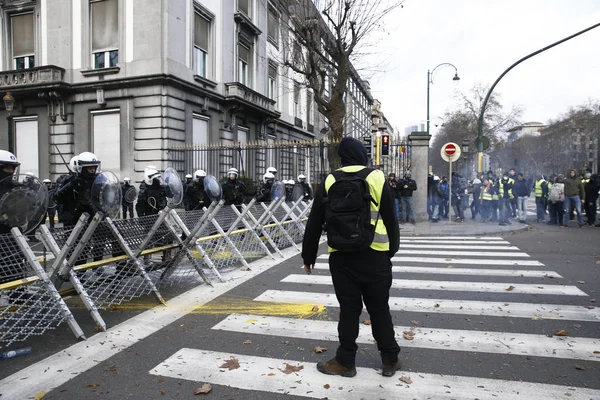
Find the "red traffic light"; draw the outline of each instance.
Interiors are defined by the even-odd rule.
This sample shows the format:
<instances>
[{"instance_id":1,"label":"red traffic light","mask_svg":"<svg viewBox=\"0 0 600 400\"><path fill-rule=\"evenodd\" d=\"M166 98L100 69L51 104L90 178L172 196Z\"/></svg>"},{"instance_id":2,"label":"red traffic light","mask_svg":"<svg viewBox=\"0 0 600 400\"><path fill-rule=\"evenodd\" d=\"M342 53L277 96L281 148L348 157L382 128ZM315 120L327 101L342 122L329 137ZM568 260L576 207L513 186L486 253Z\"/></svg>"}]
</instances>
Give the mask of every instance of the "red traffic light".
<instances>
[{"instance_id":1,"label":"red traffic light","mask_svg":"<svg viewBox=\"0 0 600 400\"><path fill-rule=\"evenodd\" d=\"M389 135L383 135L382 138L382 143L385 145L389 144Z\"/></svg>"}]
</instances>

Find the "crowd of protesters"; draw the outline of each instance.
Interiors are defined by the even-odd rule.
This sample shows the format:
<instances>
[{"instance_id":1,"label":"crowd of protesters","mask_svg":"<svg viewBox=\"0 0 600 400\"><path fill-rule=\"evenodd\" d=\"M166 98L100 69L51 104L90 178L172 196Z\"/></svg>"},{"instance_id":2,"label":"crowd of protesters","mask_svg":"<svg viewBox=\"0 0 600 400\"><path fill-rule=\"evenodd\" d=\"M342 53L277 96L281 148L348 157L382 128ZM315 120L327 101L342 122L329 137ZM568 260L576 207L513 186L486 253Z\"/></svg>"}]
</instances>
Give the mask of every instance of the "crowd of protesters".
<instances>
[{"instance_id":1,"label":"crowd of protesters","mask_svg":"<svg viewBox=\"0 0 600 400\"><path fill-rule=\"evenodd\" d=\"M492 171L480 175L469 181L459 173L452 173L451 184L447 177L430 174L428 181L428 210L430 222L435 222L452 217L455 222L465 222L465 211L469 210L471 219L478 219L484 223L497 223L501 225L511 225L515 220L523 224L531 222L545 223L565 227L569 226L569 222L576 219L578 227L591 226L600 227L596 222L600 184L599 175L589 172L579 173L575 170L570 170L567 176L560 174L553 174L546 178L543 174L529 179L513 168L497 177ZM527 211L529 201L535 202L536 214L532 221L528 216ZM586 220L582 219L585 211Z\"/></svg>"}]
</instances>

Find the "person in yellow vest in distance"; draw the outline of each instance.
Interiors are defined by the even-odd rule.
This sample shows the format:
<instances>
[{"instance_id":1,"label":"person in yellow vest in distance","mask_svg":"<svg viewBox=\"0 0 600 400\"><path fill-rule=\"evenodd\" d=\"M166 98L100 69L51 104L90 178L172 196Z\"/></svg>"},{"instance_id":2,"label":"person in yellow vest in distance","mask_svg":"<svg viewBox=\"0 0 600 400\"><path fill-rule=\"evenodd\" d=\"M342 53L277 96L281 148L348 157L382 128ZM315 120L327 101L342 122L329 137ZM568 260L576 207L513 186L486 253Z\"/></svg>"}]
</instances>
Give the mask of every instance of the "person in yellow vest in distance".
<instances>
[{"instance_id":1,"label":"person in yellow vest in distance","mask_svg":"<svg viewBox=\"0 0 600 400\"><path fill-rule=\"evenodd\" d=\"M534 187L534 191L536 207L537 222L545 222L546 206L548 195L548 183L543 175L538 175L535 182Z\"/></svg>"},{"instance_id":2,"label":"person in yellow vest in distance","mask_svg":"<svg viewBox=\"0 0 600 400\"><path fill-rule=\"evenodd\" d=\"M356 375L355 358L358 347L356 341L359 331L359 319L364 303L372 321L372 331L381 355L383 376L390 377L402 367L398 357L400 349L395 339L395 334L388 303L392 281L391 258L399 249L399 232L393 197L382 171L366 168L368 158L365 146L356 139L346 136L341 142L338 149L342 167L327 176L326 180L317 189L303 240L302 256L306 273L311 274L315 263L323 225L327 224L327 240L330 254L329 264L336 296L340 304L340 314L338 326L339 344L335 357L328 361L317 363L317 369L324 374L352 377Z\"/></svg>"}]
</instances>

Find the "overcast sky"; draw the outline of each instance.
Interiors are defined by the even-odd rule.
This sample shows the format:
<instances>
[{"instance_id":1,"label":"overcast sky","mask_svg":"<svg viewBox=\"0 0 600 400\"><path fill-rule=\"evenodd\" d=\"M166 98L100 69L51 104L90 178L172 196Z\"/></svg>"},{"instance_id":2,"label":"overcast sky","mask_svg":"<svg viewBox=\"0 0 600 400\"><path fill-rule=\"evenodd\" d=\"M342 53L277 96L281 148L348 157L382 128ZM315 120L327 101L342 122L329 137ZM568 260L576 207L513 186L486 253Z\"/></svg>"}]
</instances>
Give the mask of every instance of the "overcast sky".
<instances>
[{"instance_id":1,"label":"overcast sky","mask_svg":"<svg viewBox=\"0 0 600 400\"><path fill-rule=\"evenodd\" d=\"M449 67L437 68L431 88L431 131L435 133L434 123L448 110L457 106L457 91L467 91L477 83L491 85L498 76L514 62L530 53L581 30L600 22L600 0L406 0L403 8L396 9L387 19L386 31L378 45L381 55L378 59L390 56L385 71L377 73L370 79L373 96L381 101L386 118L403 134L405 126L426 121L427 70L446 62L455 64L461 81L453 82L454 69ZM501 93L501 100L506 109L513 105L523 107L522 122L536 121L545 122L567 111L569 107L583 104L589 99L600 99L600 26L530 59L517 66L502 79L494 91Z\"/></svg>"}]
</instances>

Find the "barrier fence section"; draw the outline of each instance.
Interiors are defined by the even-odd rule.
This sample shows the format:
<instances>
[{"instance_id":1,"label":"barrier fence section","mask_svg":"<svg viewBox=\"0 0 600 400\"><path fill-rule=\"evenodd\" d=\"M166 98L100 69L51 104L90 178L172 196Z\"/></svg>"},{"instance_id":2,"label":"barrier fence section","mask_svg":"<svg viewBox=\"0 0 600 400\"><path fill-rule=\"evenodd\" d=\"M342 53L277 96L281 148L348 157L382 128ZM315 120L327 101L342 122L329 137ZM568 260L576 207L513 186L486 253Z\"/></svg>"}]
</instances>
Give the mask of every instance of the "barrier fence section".
<instances>
[{"instance_id":1,"label":"barrier fence section","mask_svg":"<svg viewBox=\"0 0 600 400\"><path fill-rule=\"evenodd\" d=\"M249 204L240 206L225 206L223 201L212 203L208 209L188 212L167 208L156 215L123 220L113 220L100 212L91 218L84 213L75 226L50 230L43 224L39 229L39 235L46 250L52 257L41 261L36 258L27 241L17 228L13 228L10 234L0 235L0 349L35 335L41 335L66 321L76 338L85 339L84 334L61 295L76 292L98 328L102 330L108 329L101 312L111 307L152 293L158 304L166 304L160 290L168 286L177 286L182 288L202 284L212 285L211 277L225 282L223 273L234 268L248 267L250 262L262 257L278 258L283 256L281 250L290 246L299 250L312 201L287 202L282 198L266 204L252 200Z\"/></svg>"}]
</instances>

